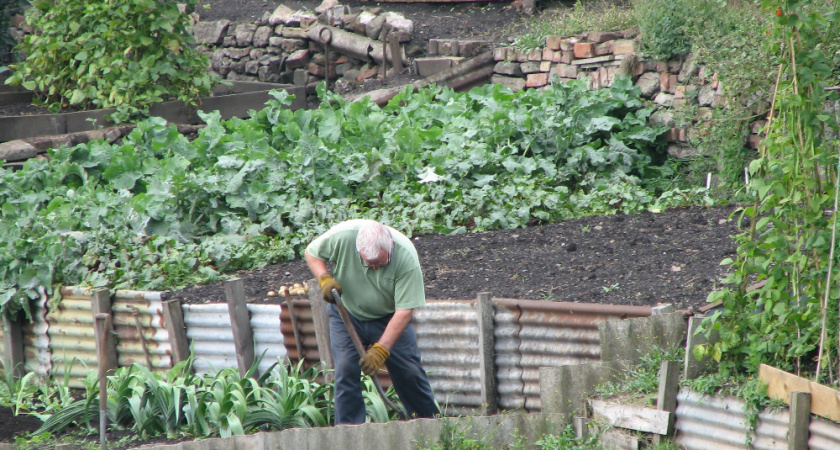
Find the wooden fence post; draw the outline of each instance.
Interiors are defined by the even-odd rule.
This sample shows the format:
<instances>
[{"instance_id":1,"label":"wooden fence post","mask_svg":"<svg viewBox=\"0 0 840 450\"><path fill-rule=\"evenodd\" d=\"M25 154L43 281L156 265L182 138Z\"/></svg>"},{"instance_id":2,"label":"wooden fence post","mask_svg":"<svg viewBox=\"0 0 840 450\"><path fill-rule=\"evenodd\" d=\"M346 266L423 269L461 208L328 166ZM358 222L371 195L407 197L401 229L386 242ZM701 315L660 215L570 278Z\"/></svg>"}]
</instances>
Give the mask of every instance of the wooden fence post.
<instances>
[{"instance_id":1,"label":"wooden fence post","mask_svg":"<svg viewBox=\"0 0 840 450\"><path fill-rule=\"evenodd\" d=\"M309 297L319 356L320 360L329 368L334 368L334 364L330 346L329 317L327 311L327 305L323 300L319 284L314 278L308 281L309 288L308 297ZM332 372L325 374L327 382L331 380Z\"/></svg>"},{"instance_id":2,"label":"wooden fence post","mask_svg":"<svg viewBox=\"0 0 840 450\"><path fill-rule=\"evenodd\" d=\"M479 338L481 393L483 409L483 414L494 414L498 412L496 367L495 360L494 309L490 292L480 292L477 297Z\"/></svg>"},{"instance_id":3,"label":"wooden fence post","mask_svg":"<svg viewBox=\"0 0 840 450\"><path fill-rule=\"evenodd\" d=\"M245 299L244 284L242 280L237 278L225 282L224 287L228 305L238 366L239 367L240 375L244 376L254 363L255 359L255 353L253 335L250 323L250 316Z\"/></svg>"},{"instance_id":4,"label":"wooden fence post","mask_svg":"<svg viewBox=\"0 0 840 450\"><path fill-rule=\"evenodd\" d=\"M111 373L118 367L118 360L114 335L114 320L110 320L108 325L104 330L105 334L103 338L98 338L96 344L97 352L100 357L99 363L108 371ZM91 302L91 307L94 323L98 314L106 314L113 317L110 293L108 288L94 290ZM104 349L100 349L100 345L105 345Z\"/></svg>"},{"instance_id":5,"label":"wooden fence post","mask_svg":"<svg viewBox=\"0 0 840 450\"><path fill-rule=\"evenodd\" d=\"M677 399L679 389L680 369L680 363L677 361L663 361L661 365L659 379L659 384L657 400L657 409L670 412L666 436L671 436L673 433ZM654 437L654 444L659 444L665 436L657 434Z\"/></svg>"},{"instance_id":6,"label":"wooden fence post","mask_svg":"<svg viewBox=\"0 0 840 450\"><path fill-rule=\"evenodd\" d=\"M171 348L171 354L173 366L188 359L190 354L189 343L186 332L183 315L182 303L180 298L177 298L163 302L163 311L166 329L169 334L169 340Z\"/></svg>"},{"instance_id":7,"label":"wooden fence post","mask_svg":"<svg viewBox=\"0 0 840 450\"><path fill-rule=\"evenodd\" d=\"M19 320L14 320L5 315L2 317L3 337L3 347L4 351L3 360L6 364L6 368L10 370L17 379L24 375L25 355L24 356L23 333L21 324Z\"/></svg>"},{"instance_id":8,"label":"wooden fence post","mask_svg":"<svg viewBox=\"0 0 840 450\"><path fill-rule=\"evenodd\" d=\"M804 392L799 391L795 392L791 392L790 403L790 418L788 444L789 450L800 450L808 448L810 422L811 396L811 392Z\"/></svg>"}]
</instances>

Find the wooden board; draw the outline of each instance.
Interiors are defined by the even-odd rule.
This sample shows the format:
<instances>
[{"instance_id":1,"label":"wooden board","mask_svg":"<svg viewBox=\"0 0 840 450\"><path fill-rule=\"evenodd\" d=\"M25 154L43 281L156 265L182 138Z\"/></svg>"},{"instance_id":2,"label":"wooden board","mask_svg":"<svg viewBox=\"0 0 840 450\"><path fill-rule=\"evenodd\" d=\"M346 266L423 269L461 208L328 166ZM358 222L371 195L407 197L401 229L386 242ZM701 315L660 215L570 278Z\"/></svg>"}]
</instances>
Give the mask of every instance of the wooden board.
<instances>
[{"instance_id":1,"label":"wooden board","mask_svg":"<svg viewBox=\"0 0 840 450\"><path fill-rule=\"evenodd\" d=\"M783 401L789 404L792 392L809 392L811 396L811 413L836 421L840 422L840 391L828 387L761 363L759 370L759 379L767 384L768 394L772 397Z\"/></svg>"},{"instance_id":2,"label":"wooden board","mask_svg":"<svg viewBox=\"0 0 840 450\"><path fill-rule=\"evenodd\" d=\"M611 403L599 400L590 400L590 404L591 410L594 416L600 416L606 419L611 426L629 429L643 432L654 433L663 435L667 434L671 413L667 411L658 410L641 406Z\"/></svg>"}]
</instances>

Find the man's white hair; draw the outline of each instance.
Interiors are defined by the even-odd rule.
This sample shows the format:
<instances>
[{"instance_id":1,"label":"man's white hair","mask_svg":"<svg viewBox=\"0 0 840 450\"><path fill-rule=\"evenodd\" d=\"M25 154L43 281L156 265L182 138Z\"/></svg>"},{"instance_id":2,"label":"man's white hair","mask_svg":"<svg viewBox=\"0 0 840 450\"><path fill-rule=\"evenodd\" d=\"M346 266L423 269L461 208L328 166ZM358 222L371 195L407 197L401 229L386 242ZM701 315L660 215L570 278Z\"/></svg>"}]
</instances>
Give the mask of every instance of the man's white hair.
<instances>
[{"instance_id":1,"label":"man's white hair","mask_svg":"<svg viewBox=\"0 0 840 450\"><path fill-rule=\"evenodd\" d=\"M371 260L377 258L382 250L391 252L394 244L393 239L388 228L380 223L371 220L360 227L357 234L356 245L357 249L362 257L366 260Z\"/></svg>"}]
</instances>

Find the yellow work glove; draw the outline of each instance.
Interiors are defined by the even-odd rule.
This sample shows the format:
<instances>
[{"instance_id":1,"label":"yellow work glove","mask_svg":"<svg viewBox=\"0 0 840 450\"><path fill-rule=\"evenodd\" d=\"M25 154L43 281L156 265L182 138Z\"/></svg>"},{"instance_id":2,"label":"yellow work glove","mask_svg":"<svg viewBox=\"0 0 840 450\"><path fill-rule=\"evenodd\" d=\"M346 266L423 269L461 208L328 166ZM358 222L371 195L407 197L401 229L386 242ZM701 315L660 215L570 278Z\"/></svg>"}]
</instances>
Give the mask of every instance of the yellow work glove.
<instances>
[{"instance_id":1,"label":"yellow work glove","mask_svg":"<svg viewBox=\"0 0 840 450\"><path fill-rule=\"evenodd\" d=\"M374 376L378 370L384 363L386 359L390 356L390 352L383 346L377 343L371 345L364 356L360 361L360 365L363 372L367 375Z\"/></svg>"},{"instance_id":2,"label":"yellow work glove","mask_svg":"<svg viewBox=\"0 0 840 450\"><path fill-rule=\"evenodd\" d=\"M325 273L318 278L319 283L324 301L331 303L335 303L335 299L333 298L332 291L335 288L341 296L342 290L341 286L329 273Z\"/></svg>"}]
</instances>

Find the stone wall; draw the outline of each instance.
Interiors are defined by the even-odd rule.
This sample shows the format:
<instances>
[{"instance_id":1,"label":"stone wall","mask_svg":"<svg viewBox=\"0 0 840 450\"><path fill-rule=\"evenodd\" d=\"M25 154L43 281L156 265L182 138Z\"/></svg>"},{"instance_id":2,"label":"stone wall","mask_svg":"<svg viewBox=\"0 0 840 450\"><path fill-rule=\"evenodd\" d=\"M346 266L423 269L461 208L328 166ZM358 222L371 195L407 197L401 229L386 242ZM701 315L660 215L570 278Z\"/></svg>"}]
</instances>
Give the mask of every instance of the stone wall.
<instances>
[{"instance_id":1,"label":"stone wall","mask_svg":"<svg viewBox=\"0 0 840 450\"><path fill-rule=\"evenodd\" d=\"M380 75L384 66L393 67L395 63L407 63L404 46L412 37L414 23L399 14L384 11L380 8L364 8L353 12L348 6L336 5L321 6L314 11L294 10L280 4L273 13L255 22L243 22L233 23L227 20L195 23L194 32L199 51L210 58L212 69L224 79L296 84L313 88L329 75L330 80L341 79L357 82ZM391 57L391 46L395 46L399 60ZM325 42L331 38L328 61Z\"/></svg>"},{"instance_id":2,"label":"stone wall","mask_svg":"<svg viewBox=\"0 0 840 450\"><path fill-rule=\"evenodd\" d=\"M504 84L514 90L546 87L556 76L561 82L574 79L583 80L592 90L609 86L620 73L632 77L642 96L656 104L657 110L650 118L651 122L667 126L668 154L677 158L697 157L700 153L690 145L693 140L708 133L714 109L728 107L721 80L692 55L680 61L657 61L645 57L639 52L640 42L634 32L616 33L592 32L584 35L547 37L544 47L524 53L508 46L494 49L495 67L491 82ZM749 137L744 144L756 149L761 139L760 132L766 121L758 120L751 124Z\"/></svg>"}]
</instances>

